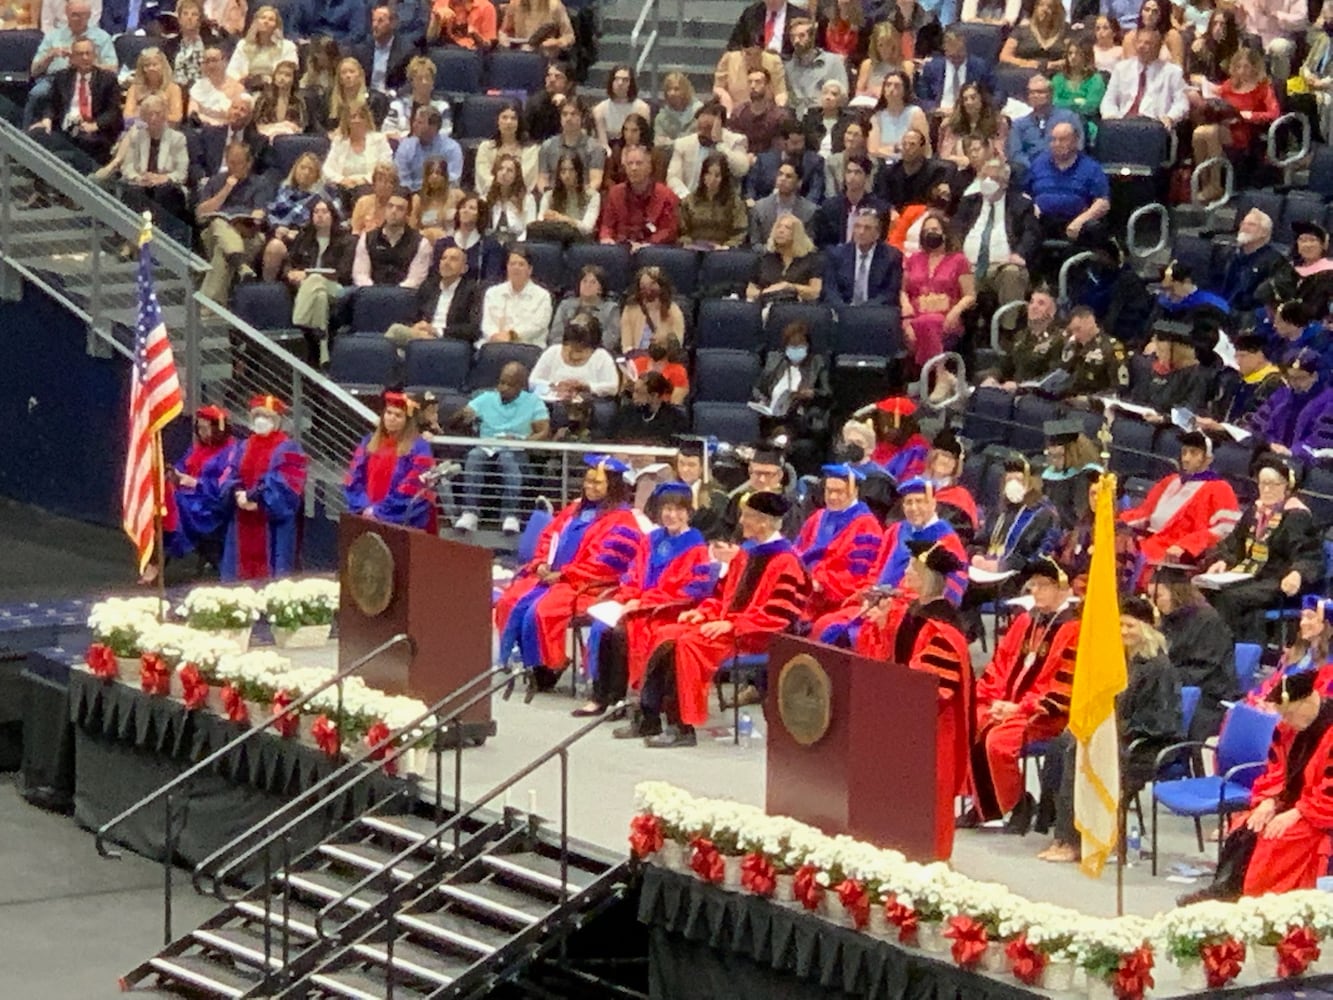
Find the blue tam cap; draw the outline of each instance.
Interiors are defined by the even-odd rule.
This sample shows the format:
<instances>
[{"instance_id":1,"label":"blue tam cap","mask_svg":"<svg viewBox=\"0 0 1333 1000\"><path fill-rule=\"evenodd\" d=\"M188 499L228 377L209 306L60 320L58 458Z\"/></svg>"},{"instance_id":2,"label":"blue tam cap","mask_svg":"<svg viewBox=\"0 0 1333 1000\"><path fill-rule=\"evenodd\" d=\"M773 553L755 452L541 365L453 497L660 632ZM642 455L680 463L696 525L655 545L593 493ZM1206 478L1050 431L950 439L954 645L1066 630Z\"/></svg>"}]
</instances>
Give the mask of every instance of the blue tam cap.
<instances>
[{"instance_id":1,"label":"blue tam cap","mask_svg":"<svg viewBox=\"0 0 1333 1000\"><path fill-rule=\"evenodd\" d=\"M691 488L688 484L678 481L666 481L658 484L651 493L651 498L660 500L671 499L681 500L688 504L693 505L693 493Z\"/></svg>"},{"instance_id":2,"label":"blue tam cap","mask_svg":"<svg viewBox=\"0 0 1333 1000\"><path fill-rule=\"evenodd\" d=\"M1333 624L1333 601L1311 593L1303 598L1302 609L1306 611L1314 611L1321 614L1326 623Z\"/></svg>"},{"instance_id":3,"label":"blue tam cap","mask_svg":"<svg viewBox=\"0 0 1333 1000\"><path fill-rule=\"evenodd\" d=\"M847 463L827 464L822 466L822 475L827 478L835 478L860 481L864 480L865 476L861 470Z\"/></svg>"},{"instance_id":4,"label":"blue tam cap","mask_svg":"<svg viewBox=\"0 0 1333 1000\"><path fill-rule=\"evenodd\" d=\"M898 485L897 490L900 496L919 493L933 496L934 490L932 483L924 477L917 476L904 481Z\"/></svg>"},{"instance_id":5,"label":"blue tam cap","mask_svg":"<svg viewBox=\"0 0 1333 1000\"><path fill-rule=\"evenodd\" d=\"M615 473L623 475L629 471L629 466L624 462L604 454L587 454L584 458L584 463L591 468L596 468L608 473Z\"/></svg>"}]
</instances>

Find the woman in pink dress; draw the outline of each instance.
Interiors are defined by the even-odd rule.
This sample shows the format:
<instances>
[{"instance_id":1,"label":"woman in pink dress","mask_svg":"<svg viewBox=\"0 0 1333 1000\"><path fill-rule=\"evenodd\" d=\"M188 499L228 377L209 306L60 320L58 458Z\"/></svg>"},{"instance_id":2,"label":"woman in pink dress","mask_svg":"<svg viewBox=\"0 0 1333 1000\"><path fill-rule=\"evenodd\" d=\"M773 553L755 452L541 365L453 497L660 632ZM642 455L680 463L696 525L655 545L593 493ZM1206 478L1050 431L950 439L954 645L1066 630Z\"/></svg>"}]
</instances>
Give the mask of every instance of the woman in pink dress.
<instances>
[{"instance_id":1,"label":"woman in pink dress","mask_svg":"<svg viewBox=\"0 0 1333 1000\"><path fill-rule=\"evenodd\" d=\"M906 257L901 302L905 339L919 369L932 357L955 346L963 332L963 316L975 303L975 282L969 262L949 233L945 216L936 210L925 213L920 230L920 250Z\"/></svg>"}]
</instances>

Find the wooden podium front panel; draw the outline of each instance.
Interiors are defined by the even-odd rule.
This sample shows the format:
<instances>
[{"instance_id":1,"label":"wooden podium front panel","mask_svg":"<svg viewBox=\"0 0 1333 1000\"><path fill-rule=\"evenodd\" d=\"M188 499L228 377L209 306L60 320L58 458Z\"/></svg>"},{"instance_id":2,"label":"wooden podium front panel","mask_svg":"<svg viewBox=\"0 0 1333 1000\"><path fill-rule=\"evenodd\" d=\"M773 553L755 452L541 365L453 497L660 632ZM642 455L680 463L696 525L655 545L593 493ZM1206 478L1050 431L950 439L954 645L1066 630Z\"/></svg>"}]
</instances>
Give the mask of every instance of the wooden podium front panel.
<instances>
[{"instance_id":1,"label":"wooden podium front panel","mask_svg":"<svg viewBox=\"0 0 1333 1000\"><path fill-rule=\"evenodd\" d=\"M341 669L402 631L414 641L414 650L401 645L375 659L359 672L371 686L396 694L408 694L431 705L491 665L491 552L483 548L439 538L422 531L382 523L345 513L339 525L339 557L341 588L339 623L339 664ZM347 552L354 541L366 532L380 535L393 557L393 593L387 608L378 615L368 616L356 604L347 581ZM488 722L491 717L489 700L484 700L462 716L467 722Z\"/></svg>"},{"instance_id":2,"label":"wooden podium front panel","mask_svg":"<svg viewBox=\"0 0 1333 1000\"><path fill-rule=\"evenodd\" d=\"M780 636L770 646L768 696L765 709L768 718L766 810L773 815L787 815L833 834L847 834L883 847L897 849L915 861L935 861L935 734L937 723L937 695L934 677L898 665L866 659L849 651L790 636ZM781 719L779 681L783 666L800 653L812 657L828 675L832 694L828 729L820 740L808 746L798 743Z\"/></svg>"}]
</instances>

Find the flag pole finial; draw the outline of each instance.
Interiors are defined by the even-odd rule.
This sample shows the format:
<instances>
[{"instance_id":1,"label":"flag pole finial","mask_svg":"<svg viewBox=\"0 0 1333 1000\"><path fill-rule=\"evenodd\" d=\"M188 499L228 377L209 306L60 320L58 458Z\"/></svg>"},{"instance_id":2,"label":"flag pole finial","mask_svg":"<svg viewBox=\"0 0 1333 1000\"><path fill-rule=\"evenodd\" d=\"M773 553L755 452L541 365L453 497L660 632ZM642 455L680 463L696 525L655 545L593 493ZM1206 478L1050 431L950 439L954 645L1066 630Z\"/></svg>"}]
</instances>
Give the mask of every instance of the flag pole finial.
<instances>
[{"instance_id":1,"label":"flag pole finial","mask_svg":"<svg viewBox=\"0 0 1333 1000\"><path fill-rule=\"evenodd\" d=\"M142 246L151 241L152 237L153 218L150 211L145 210L141 215L141 229L139 237L139 245Z\"/></svg>"}]
</instances>

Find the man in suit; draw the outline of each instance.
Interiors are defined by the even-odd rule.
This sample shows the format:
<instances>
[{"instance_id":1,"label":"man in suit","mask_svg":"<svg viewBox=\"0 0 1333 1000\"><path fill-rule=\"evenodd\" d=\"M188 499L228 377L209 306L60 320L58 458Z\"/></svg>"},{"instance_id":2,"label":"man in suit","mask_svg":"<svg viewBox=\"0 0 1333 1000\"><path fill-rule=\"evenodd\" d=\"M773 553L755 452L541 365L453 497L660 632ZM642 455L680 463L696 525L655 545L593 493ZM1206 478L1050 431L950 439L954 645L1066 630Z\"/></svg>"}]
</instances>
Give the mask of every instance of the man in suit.
<instances>
[{"instance_id":1,"label":"man in suit","mask_svg":"<svg viewBox=\"0 0 1333 1000\"><path fill-rule=\"evenodd\" d=\"M371 12L370 37L353 47L350 54L362 65L369 89L394 96L405 86L407 64L415 53L415 48L409 39L399 32L394 8L385 2L374 6Z\"/></svg>"},{"instance_id":2,"label":"man in suit","mask_svg":"<svg viewBox=\"0 0 1333 1000\"><path fill-rule=\"evenodd\" d=\"M844 162L843 183L843 193L833 198L826 198L816 214L814 241L821 249L843 243L852 238L853 216L861 209L869 209L884 218L890 209L887 203L869 193L868 186L873 165L868 156L848 156Z\"/></svg>"},{"instance_id":3,"label":"man in suit","mask_svg":"<svg viewBox=\"0 0 1333 1000\"><path fill-rule=\"evenodd\" d=\"M412 325L392 324L384 335L402 349L412 340L449 338L462 340L470 344L479 339L482 296L477 282L467 278L468 263L465 252L454 245L445 249L441 255L436 273L429 275L417 291L417 321Z\"/></svg>"},{"instance_id":4,"label":"man in suit","mask_svg":"<svg viewBox=\"0 0 1333 1000\"><path fill-rule=\"evenodd\" d=\"M748 202L754 203L768 196L773 190L779 166L790 163L798 173L800 195L814 204L822 203L824 196L825 165L822 157L805 149L805 131L796 120L790 118L783 121L778 130L778 139L773 149L758 155L745 178L743 193Z\"/></svg>"},{"instance_id":5,"label":"man in suit","mask_svg":"<svg viewBox=\"0 0 1333 1000\"><path fill-rule=\"evenodd\" d=\"M756 45L786 58L792 55L792 44L788 24L803 16L809 16L807 11L783 0L757 0L742 11L727 43L727 50L737 50Z\"/></svg>"},{"instance_id":6,"label":"man in suit","mask_svg":"<svg viewBox=\"0 0 1333 1000\"><path fill-rule=\"evenodd\" d=\"M901 293L903 257L898 250L882 241L880 214L873 209L862 208L853 212L852 241L837 245L827 252L822 294L823 300L831 305L897 305Z\"/></svg>"},{"instance_id":7,"label":"man in suit","mask_svg":"<svg viewBox=\"0 0 1333 1000\"><path fill-rule=\"evenodd\" d=\"M781 215L792 214L809 230L817 209L815 204L799 194L799 178L795 167L788 161L779 166L772 192L756 201L749 214L749 243L761 251L766 245L775 222Z\"/></svg>"},{"instance_id":8,"label":"man in suit","mask_svg":"<svg viewBox=\"0 0 1333 1000\"><path fill-rule=\"evenodd\" d=\"M1118 60L1112 71L1100 109L1103 120L1142 117L1157 119L1169 130L1185 117L1189 109L1181 68L1173 62L1160 58L1162 37L1156 29L1140 29L1135 32L1135 58Z\"/></svg>"},{"instance_id":9,"label":"man in suit","mask_svg":"<svg viewBox=\"0 0 1333 1000\"><path fill-rule=\"evenodd\" d=\"M69 55L70 66L56 74L52 82L49 115L34 125L32 131L39 142L58 153L65 147L53 134L62 136L100 165L110 160L111 149L122 129L121 99L116 75L96 65L96 47L90 38L82 38L74 42Z\"/></svg>"},{"instance_id":10,"label":"man in suit","mask_svg":"<svg viewBox=\"0 0 1333 1000\"><path fill-rule=\"evenodd\" d=\"M1004 161L997 158L988 161L983 165L978 183L979 192L963 197L951 222L953 233L972 266L977 279L979 296L993 296L993 308L1025 298L1029 282L1029 260L1035 263L1041 242L1041 234L1032 199L1010 185L1011 170Z\"/></svg>"},{"instance_id":11,"label":"man in suit","mask_svg":"<svg viewBox=\"0 0 1333 1000\"><path fill-rule=\"evenodd\" d=\"M98 23L102 30L113 36L128 33L134 34L141 29L153 30L158 24L159 15L171 12L175 2L168 3L164 0L103 0L101 14Z\"/></svg>"},{"instance_id":12,"label":"man in suit","mask_svg":"<svg viewBox=\"0 0 1333 1000\"><path fill-rule=\"evenodd\" d=\"M1084 129L1081 119L1070 109L1053 107L1053 84L1045 75L1035 75L1028 81L1026 102L1031 109L1031 114L1014 119L1007 143L1006 158L1019 172L1020 181L1032 160L1047 151L1051 131L1056 125L1067 124L1075 129L1081 148Z\"/></svg>"},{"instance_id":13,"label":"man in suit","mask_svg":"<svg viewBox=\"0 0 1333 1000\"><path fill-rule=\"evenodd\" d=\"M968 83L978 83L990 91L993 87L990 69L981 57L969 55L965 35L951 28L943 33L942 53L931 57L924 65L915 83L917 102L925 111L951 112L963 86Z\"/></svg>"},{"instance_id":14,"label":"man in suit","mask_svg":"<svg viewBox=\"0 0 1333 1000\"><path fill-rule=\"evenodd\" d=\"M225 168L225 150L234 143L242 143L249 149L256 173L264 173L270 165L271 149L269 141L258 129L253 121L254 97L249 94L240 94L232 102L228 111L228 123L224 126L206 126L190 133L189 138L195 142L191 157L193 176L206 180Z\"/></svg>"},{"instance_id":15,"label":"man in suit","mask_svg":"<svg viewBox=\"0 0 1333 1000\"><path fill-rule=\"evenodd\" d=\"M226 305L234 281L255 276L252 264L264 244L262 225L272 191L253 170L253 157L249 147L238 141L226 147L224 168L207 181L196 209L197 219L203 227L202 242L211 266L201 285L200 293L216 302Z\"/></svg>"},{"instance_id":16,"label":"man in suit","mask_svg":"<svg viewBox=\"0 0 1333 1000\"><path fill-rule=\"evenodd\" d=\"M685 199L697 188L702 161L713 151L722 152L726 157L734 179L743 178L751 166L745 137L725 128L727 117L725 110L717 101L703 104L695 114L696 131L675 140L667 174L667 185L678 198Z\"/></svg>"},{"instance_id":17,"label":"man in suit","mask_svg":"<svg viewBox=\"0 0 1333 1000\"><path fill-rule=\"evenodd\" d=\"M140 101L138 109L139 122L125 138L117 163L107 164L107 177L119 173L118 192L136 211L147 207L151 203L178 220L188 219L188 206L185 191L188 175L189 159L186 138L181 132L168 126L166 102L160 94L149 94Z\"/></svg>"}]
</instances>

